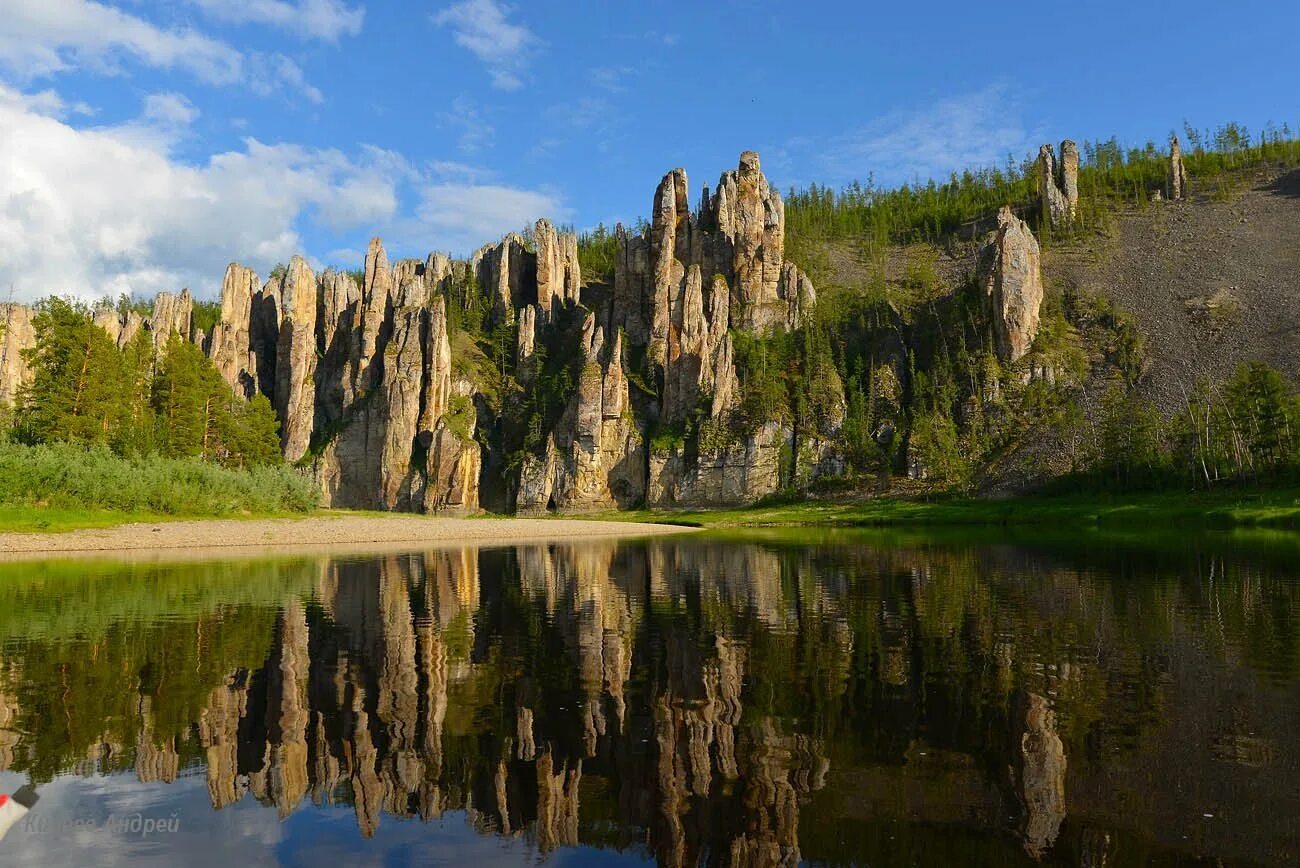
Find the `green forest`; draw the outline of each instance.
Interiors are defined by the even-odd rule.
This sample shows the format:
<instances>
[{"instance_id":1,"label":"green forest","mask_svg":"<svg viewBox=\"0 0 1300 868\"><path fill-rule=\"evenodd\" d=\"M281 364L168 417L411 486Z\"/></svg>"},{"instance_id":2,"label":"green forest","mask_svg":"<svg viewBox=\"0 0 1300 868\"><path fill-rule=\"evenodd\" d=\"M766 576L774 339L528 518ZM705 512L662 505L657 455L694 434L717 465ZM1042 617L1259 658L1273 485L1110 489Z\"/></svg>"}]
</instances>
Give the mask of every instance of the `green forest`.
<instances>
[{"instance_id":1,"label":"green forest","mask_svg":"<svg viewBox=\"0 0 1300 868\"><path fill-rule=\"evenodd\" d=\"M199 347L175 334L156 352L153 333L142 328L121 348L92 320L94 310L86 304L53 296L37 303L33 320L35 346L24 351L31 373L3 422L4 436L0 443L0 504L205 515L242 511L265 512L313 509L316 499L312 483L283 465L280 457L278 420L264 395L248 401L238 398Z\"/></svg>"}]
</instances>

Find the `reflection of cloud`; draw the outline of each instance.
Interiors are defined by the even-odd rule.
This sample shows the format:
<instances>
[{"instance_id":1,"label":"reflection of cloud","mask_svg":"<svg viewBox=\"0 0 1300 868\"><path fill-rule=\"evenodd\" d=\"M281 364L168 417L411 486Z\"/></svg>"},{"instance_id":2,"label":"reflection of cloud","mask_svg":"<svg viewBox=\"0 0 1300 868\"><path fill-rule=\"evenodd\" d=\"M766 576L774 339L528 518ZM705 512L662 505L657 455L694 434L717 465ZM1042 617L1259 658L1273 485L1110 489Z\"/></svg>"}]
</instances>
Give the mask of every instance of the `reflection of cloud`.
<instances>
[{"instance_id":1,"label":"reflection of cloud","mask_svg":"<svg viewBox=\"0 0 1300 868\"><path fill-rule=\"evenodd\" d=\"M493 0L462 0L431 16L437 26L450 26L457 44L470 51L487 67L494 87L503 90L515 90L522 86L521 74L539 40L529 29L507 20L512 8Z\"/></svg>"},{"instance_id":2,"label":"reflection of cloud","mask_svg":"<svg viewBox=\"0 0 1300 868\"><path fill-rule=\"evenodd\" d=\"M945 178L953 171L1003 164L1009 154L1018 159L1033 147L1037 133L1027 128L1020 116L1019 98L1002 84L971 93L943 99L922 108L894 111L821 142L797 137L773 154L773 163L795 160L819 167L830 181L864 180L872 174L879 183L893 185L918 179Z\"/></svg>"}]
</instances>

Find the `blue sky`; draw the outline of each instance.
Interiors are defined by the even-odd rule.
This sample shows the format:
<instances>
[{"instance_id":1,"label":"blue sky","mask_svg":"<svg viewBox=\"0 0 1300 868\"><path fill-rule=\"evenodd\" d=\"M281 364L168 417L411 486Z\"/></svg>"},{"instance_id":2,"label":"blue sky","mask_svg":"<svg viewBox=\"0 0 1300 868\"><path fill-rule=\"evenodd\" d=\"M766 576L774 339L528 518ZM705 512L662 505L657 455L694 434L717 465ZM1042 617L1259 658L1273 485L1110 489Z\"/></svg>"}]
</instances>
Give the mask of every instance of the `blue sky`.
<instances>
[{"instance_id":1,"label":"blue sky","mask_svg":"<svg viewBox=\"0 0 1300 868\"><path fill-rule=\"evenodd\" d=\"M64 291L86 296L189 287L210 298L228 261L237 259L263 271L299 251L317 265L357 266L370 235L381 234L394 256L422 256L433 248L460 254L543 215L584 228L648 214L654 184L675 165L687 168L695 192L753 147L778 187L866 179L893 184L1021 157L1045 141L1117 137L1129 145L1162 138L1188 120L1200 128L1236 119L1256 131L1266 123L1298 120L1293 36L1300 28L1300 6L1278 0L1077 3L1015 4L731 1L662 3L337 0L0 0L0 292L11 283L20 299Z\"/></svg>"}]
</instances>

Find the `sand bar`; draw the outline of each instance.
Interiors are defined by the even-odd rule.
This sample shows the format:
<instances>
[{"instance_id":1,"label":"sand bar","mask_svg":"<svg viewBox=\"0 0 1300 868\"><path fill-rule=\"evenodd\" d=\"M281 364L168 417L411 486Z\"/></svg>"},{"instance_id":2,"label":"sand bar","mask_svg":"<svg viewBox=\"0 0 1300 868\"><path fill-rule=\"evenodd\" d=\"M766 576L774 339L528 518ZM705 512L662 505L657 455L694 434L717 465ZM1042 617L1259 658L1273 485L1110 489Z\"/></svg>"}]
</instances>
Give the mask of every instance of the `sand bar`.
<instances>
[{"instance_id":1,"label":"sand bar","mask_svg":"<svg viewBox=\"0 0 1300 868\"><path fill-rule=\"evenodd\" d=\"M26 559L50 557L152 553L167 559L190 556L241 556L257 553L309 551L332 552L433 548L461 545L485 546L557 540L571 541L685 533L693 529L667 525L633 522L537 518L444 518L413 515L346 515L254 520L218 519L130 524L57 533L0 533L0 559Z\"/></svg>"}]
</instances>

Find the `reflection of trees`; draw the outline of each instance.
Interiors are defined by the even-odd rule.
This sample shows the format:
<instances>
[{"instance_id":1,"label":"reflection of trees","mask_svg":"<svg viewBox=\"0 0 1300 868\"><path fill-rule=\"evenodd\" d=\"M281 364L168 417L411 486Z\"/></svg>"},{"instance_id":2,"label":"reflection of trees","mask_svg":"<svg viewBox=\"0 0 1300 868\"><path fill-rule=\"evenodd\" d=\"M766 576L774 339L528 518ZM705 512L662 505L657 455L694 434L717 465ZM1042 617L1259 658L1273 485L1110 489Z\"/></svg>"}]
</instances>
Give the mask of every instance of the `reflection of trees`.
<instances>
[{"instance_id":1,"label":"reflection of trees","mask_svg":"<svg viewBox=\"0 0 1300 868\"><path fill-rule=\"evenodd\" d=\"M386 815L430 818L457 809L482 833L526 836L542 851L577 843L646 848L663 864L788 865L881 851L935 853L933 840L888 844L877 823L920 820L978 835L999 827L1008 838L983 841L997 862L1065 853L1098 865L1135 824L1160 840L1161 805L1114 807L1108 799L1127 788L1122 767L1142 763L1146 780L1159 779L1162 763L1202 756L1172 732L1186 720L1205 717L1221 788L1241 787L1235 769L1252 769L1256 786L1283 786L1295 749L1283 736L1297 698L1278 703L1266 685L1292 680L1300 600L1294 587L1244 563L1208 559L1145 575L1123 570L1105 576L1015 549L747 545L657 541L642 545L522 546L514 550L445 552L291 565L278 597L228 605L202 591L168 617L102 619L94 633L11 639L0 672L0 763L43 776L62 769L133 770L142 781L171 781L184 766L203 764L214 809L252 795L287 816L304 801L351 804L362 833L373 836ZM1231 695L1205 673L1227 666ZM1019 854L998 849L1014 836ZM1252 841L1224 842L1250 853Z\"/></svg>"}]
</instances>

